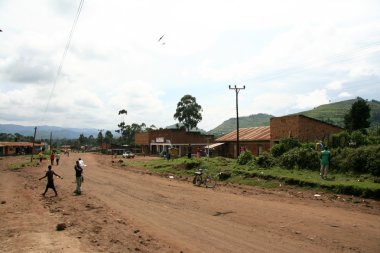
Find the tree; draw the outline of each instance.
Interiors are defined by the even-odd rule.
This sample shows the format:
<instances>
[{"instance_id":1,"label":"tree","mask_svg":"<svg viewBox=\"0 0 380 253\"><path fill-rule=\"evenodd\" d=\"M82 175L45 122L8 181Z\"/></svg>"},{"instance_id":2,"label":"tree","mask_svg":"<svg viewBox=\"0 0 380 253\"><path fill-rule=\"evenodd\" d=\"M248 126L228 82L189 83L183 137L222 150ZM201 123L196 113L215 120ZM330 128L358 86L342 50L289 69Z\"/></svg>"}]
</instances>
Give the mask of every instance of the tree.
<instances>
[{"instance_id":1,"label":"tree","mask_svg":"<svg viewBox=\"0 0 380 253\"><path fill-rule=\"evenodd\" d=\"M361 98L358 97L358 100L354 103L353 103L351 108L349 112L345 116L344 118L345 128L350 132L361 129L367 128L371 125L369 120L370 116L370 109L369 105L366 101Z\"/></svg>"},{"instance_id":2,"label":"tree","mask_svg":"<svg viewBox=\"0 0 380 253\"><path fill-rule=\"evenodd\" d=\"M181 98L180 102L177 103L177 107L176 112L174 115L174 119L176 119L186 127L187 131L190 131L191 128L193 128L197 127L197 125L202 119L201 111L202 113L202 107L196 102L196 98L190 95L186 95Z\"/></svg>"},{"instance_id":3,"label":"tree","mask_svg":"<svg viewBox=\"0 0 380 253\"><path fill-rule=\"evenodd\" d=\"M103 145L103 132L102 134L103 130L99 130L99 132L97 138L97 144L101 146Z\"/></svg>"},{"instance_id":4,"label":"tree","mask_svg":"<svg viewBox=\"0 0 380 253\"><path fill-rule=\"evenodd\" d=\"M107 130L105 133L104 142L108 144L111 144L113 139L113 133L112 135L111 131Z\"/></svg>"}]
</instances>

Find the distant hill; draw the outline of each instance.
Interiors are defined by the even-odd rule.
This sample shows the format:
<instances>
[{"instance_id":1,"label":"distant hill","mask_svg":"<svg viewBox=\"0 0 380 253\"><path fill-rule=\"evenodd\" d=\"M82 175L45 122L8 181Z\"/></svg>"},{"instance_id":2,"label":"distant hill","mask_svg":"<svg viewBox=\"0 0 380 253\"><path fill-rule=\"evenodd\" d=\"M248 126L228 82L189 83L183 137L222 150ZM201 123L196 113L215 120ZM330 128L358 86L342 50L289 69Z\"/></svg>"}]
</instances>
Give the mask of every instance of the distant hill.
<instances>
[{"instance_id":1,"label":"distant hill","mask_svg":"<svg viewBox=\"0 0 380 253\"><path fill-rule=\"evenodd\" d=\"M272 115L260 113L255 115L245 116L239 117L239 127L244 128L262 126L268 126L270 122L270 118L275 117ZM228 133L236 129L236 118L230 118L222 123L222 124L213 129L206 133L211 134L212 134L216 136L220 136Z\"/></svg>"},{"instance_id":2,"label":"distant hill","mask_svg":"<svg viewBox=\"0 0 380 253\"><path fill-rule=\"evenodd\" d=\"M51 126L37 126L36 139L50 139L50 133L52 133L52 139L78 139L81 133L82 134L87 137L92 135L96 138L99 132L97 129L83 128L66 128ZM17 133L26 136L34 136L34 126L23 126L11 124L0 124L0 133L6 133L13 134ZM111 131L114 136L117 134L113 131Z\"/></svg>"},{"instance_id":3,"label":"distant hill","mask_svg":"<svg viewBox=\"0 0 380 253\"><path fill-rule=\"evenodd\" d=\"M348 113L351 108L353 103L359 99L350 99L352 100L347 100L339 102L322 105L315 108L311 110L298 113L296 114L301 114L310 117L324 121L344 128L344 116ZM380 125L380 101L372 100L367 102L371 109L371 125Z\"/></svg>"}]
</instances>

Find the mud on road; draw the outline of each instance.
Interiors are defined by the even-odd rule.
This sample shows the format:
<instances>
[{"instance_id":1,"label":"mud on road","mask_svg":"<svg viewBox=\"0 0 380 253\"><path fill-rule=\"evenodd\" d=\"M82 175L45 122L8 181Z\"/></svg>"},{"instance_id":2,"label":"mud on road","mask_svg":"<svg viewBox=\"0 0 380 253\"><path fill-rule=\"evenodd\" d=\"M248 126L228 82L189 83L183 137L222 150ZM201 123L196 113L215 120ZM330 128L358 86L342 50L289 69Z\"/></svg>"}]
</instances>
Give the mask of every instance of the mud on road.
<instances>
[{"instance_id":1,"label":"mud on road","mask_svg":"<svg viewBox=\"0 0 380 253\"><path fill-rule=\"evenodd\" d=\"M214 189L193 186L191 180L162 177L139 168L117 167L110 156L72 153L69 157L61 155L60 166L53 166L54 171L64 178L54 180L59 196L54 198L54 193L50 188L45 197L41 196L47 182L37 180L44 175L49 162L45 161L39 167L25 168L14 170L8 169L8 164L27 160L30 158L12 157L0 158L0 252L293 252L380 252L380 205L378 201L290 188L271 190L235 185L219 185ZM74 195L75 185L74 163L80 156L86 164L84 175L83 194L79 196ZM57 224L65 224L65 230L57 231ZM315 197L315 192L322 196ZM147 157L138 159L155 159Z\"/></svg>"}]
</instances>

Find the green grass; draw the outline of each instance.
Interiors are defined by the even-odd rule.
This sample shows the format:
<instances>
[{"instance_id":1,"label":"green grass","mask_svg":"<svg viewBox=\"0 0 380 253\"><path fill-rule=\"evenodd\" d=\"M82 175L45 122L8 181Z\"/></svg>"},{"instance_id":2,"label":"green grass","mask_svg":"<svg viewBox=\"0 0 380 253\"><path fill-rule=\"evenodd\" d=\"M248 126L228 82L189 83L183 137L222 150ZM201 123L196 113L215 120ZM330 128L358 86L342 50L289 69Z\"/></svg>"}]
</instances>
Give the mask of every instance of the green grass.
<instances>
[{"instance_id":1,"label":"green grass","mask_svg":"<svg viewBox=\"0 0 380 253\"><path fill-rule=\"evenodd\" d=\"M39 164L39 162L35 160L31 161L33 162L26 162L14 163L9 165L9 169L13 170L17 170L22 168L31 167L37 167Z\"/></svg>"},{"instance_id":2,"label":"green grass","mask_svg":"<svg viewBox=\"0 0 380 253\"><path fill-rule=\"evenodd\" d=\"M341 174L330 172L327 180L321 179L318 171L302 170L293 169L293 170L284 169L279 167L273 167L269 169L265 169L258 167L253 164L249 165L238 165L234 159L220 157L208 158L195 159L181 158L169 160L162 159L146 161L133 161L129 160L123 166L143 167L155 173L167 175L167 174L185 177L192 177L196 168L207 168L210 174L217 178L218 173L224 171L231 172L231 177L223 181L231 183L258 186L266 188L277 188L280 184L293 185L303 187L320 189L341 194L346 194L371 198L380 199L380 184L374 182L374 177L370 175L359 175Z\"/></svg>"}]
</instances>

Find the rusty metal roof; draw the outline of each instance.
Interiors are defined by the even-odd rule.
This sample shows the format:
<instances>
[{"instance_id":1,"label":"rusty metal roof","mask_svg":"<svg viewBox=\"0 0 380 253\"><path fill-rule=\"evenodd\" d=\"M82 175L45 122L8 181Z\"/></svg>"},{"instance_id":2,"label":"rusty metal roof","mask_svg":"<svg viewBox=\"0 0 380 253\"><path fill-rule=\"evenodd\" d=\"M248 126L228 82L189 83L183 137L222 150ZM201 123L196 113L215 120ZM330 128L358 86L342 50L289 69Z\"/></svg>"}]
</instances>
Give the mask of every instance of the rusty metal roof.
<instances>
[{"instance_id":1,"label":"rusty metal roof","mask_svg":"<svg viewBox=\"0 0 380 253\"><path fill-rule=\"evenodd\" d=\"M0 142L0 147L8 147L6 146L11 147L32 147L33 145L33 143L31 142ZM36 147L40 146L44 146L43 144L35 143L34 146Z\"/></svg>"},{"instance_id":2,"label":"rusty metal roof","mask_svg":"<svg viewBox=\"0 0 380 253\"><path fill-rule=\"evenodd\" d=\"M270 140L270 126L261 126L263 127L244 128L240 128L239 131L239 140L242 141L247 141L266 140ZM237 131L235 130L227 134L216 139L217 142L221 142L236 141Z\"/></svg>"}]
</instances>

